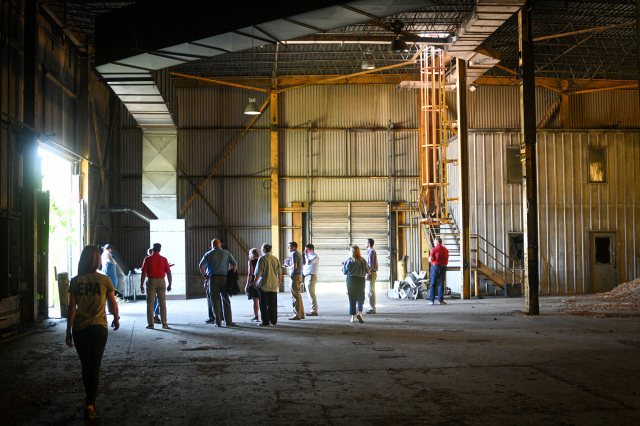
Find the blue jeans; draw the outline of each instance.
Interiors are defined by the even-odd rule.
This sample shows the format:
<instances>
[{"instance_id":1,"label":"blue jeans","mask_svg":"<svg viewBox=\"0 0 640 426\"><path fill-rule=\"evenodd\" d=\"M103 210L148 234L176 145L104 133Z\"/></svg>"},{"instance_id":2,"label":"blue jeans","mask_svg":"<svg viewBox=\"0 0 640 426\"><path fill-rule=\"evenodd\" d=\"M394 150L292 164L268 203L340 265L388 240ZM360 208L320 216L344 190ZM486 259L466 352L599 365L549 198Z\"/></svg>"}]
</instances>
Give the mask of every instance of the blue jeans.
<instances>
[{"instance_id":1,"label":"blue jeans","mask_svg":"<svg viewBox=\"0 0 640 426\"><path fill-rule=\"evenodd\" d=\"M365 298L365 281L364 277L347 276L346 282L347 286L349 300L349 304L350 308L349 311L350 315L355 315L362 312ZM357 309L355 308L357 303Z\"/></svg>"},{"instance_id":2,"label":"blue jeans","mask_svg":"<svg viewBox=\"0 0 640 426\"><path fill-rule=\"evenodd\" d=\"M443 301L444 291L444 283L446 274L447 266L445 265L431 265L430 272L430 301L434 303L435 296L435 292L436 284L438 287L439 295L438 299L439 303Z\"/></svg>"}]
</instances>

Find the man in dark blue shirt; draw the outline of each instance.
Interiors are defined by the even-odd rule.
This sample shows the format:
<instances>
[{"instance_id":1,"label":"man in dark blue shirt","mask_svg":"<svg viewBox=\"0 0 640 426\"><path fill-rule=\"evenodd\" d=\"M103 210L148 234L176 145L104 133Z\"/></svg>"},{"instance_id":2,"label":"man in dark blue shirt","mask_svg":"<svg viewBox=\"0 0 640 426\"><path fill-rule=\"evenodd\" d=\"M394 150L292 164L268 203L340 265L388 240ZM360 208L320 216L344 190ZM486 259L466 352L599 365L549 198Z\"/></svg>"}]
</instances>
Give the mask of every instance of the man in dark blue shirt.
<instances>
[{"instance_id":1,"label":"man in dark blue shirt","mask_svg":"<svg viewBox=\"0 0 640 426\"><path fill-rule=\"evenodd\" d=\"M233 271L237 271L237 263L231 253L221 248L221 241L217 238L212 240L212 250L208 251L203 257L199 265L201 272L206 279L205 284L209 308L209 318L205 323L216 323L217 327L222 327L222 320L221 299L223 306L225 323L228 328L236 325L232 320L232 315L229 295L227 289L227 273L232 265Z\"/></svg>"},{"instance_id":2,"label":"man in dark blue shirt","mask_svg":"<svg viewBox=\"0 0 640 426\"><path fill-rule=\"evenodd\" d=\"M302 298L300 292L300 288L302 281L302 276L303 262L301 253L297 250L298 244L295 242L290 242L287 249L290 251L291 255L286 261L283 267L289 268L290 272L292 301L293 307L293 316L288 319L290 320L298 320L306 318Z\"/></svg>"}]
</instances>

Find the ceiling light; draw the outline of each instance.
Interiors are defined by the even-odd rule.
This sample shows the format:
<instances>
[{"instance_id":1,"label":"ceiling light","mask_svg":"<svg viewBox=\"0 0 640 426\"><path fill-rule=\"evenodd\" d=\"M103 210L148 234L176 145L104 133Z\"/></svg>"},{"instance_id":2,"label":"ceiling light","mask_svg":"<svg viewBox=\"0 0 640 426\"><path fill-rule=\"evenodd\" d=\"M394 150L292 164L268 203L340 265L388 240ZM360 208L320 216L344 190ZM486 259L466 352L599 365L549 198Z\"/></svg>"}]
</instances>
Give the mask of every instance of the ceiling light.
<instances>
[{"instance_id":1,"label":"ceiling light","mask_svg":"<svg viewBox=\"0 0 640 426\"><path fill-rule=\"evenodd\" d=\"M256 102L256 98L254 97L249 97L249 102L244 111L244 114L249 115L260 115L261 113L260 109L257 106L255 102Z\"/></svg>"},{"instance_id":2,"label":"ceiling light","mask_svg":"<svg viewBox=\"0 0 640 426\"><path fill-rule=\"evenodd\" d=\"M409 52L409 48L405 41L403 39L399 38L394 38L394 39L390 45L389 51L395 53L407 53Z\"/></svg>"},{"instance_id":3,"label":"ceiling light","mask_svg":"<svg viewBox=\"0 0 640 426\"><path fill-rule=\"evenodd\" d=\"M375 63L373 60L364 60L362 63L361 68L364 70L372 70L376 68Z\"/></svg>"}]
</instances>

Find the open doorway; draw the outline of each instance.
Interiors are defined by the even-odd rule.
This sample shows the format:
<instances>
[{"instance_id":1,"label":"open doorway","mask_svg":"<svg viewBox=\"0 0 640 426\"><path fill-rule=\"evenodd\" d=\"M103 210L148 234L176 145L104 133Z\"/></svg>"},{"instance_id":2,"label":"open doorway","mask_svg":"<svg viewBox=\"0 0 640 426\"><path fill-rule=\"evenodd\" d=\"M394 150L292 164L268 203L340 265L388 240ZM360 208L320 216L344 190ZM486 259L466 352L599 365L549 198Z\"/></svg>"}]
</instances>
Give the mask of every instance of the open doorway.
<instances>
[{"instance_id":1,"label":"open doorway","mask_svg":"<svg viewBox=\"0 0 640 426\"><path fill-rule=\"evenodd\" d=\"M79 257L80 250L78 242L79 230L79 208L78 197L74 195L74 187L72 178L75 164L59 155L41 147L38 152L42 160L42 191L49 191L49 237L47 282L48 280L48 297L47 304L49 311L49 317L61 317L60 310L60 293L56 274L67 273L69 278L75 274L74 264Z\"/></svg>"}]
</instances>

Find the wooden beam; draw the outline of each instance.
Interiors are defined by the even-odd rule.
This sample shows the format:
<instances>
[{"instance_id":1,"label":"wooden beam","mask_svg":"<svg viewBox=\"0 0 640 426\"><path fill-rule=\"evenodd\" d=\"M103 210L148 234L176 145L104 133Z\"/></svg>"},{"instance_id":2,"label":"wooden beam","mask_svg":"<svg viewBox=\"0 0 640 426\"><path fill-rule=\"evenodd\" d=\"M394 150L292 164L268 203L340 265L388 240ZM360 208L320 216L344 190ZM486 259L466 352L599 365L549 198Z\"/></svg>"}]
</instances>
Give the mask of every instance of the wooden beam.
<instances>
[{"instance_id":1,"label":"wooden beam","mask_svg":"<svg viewBox=\"0 0 640 426\"><path fill-rule=\"evenodd\" d=\"M457 58L456 74L457 96L458 145L459 143L458 168L460 185L459 190L460 212L460 225L461 281L462 286L461 293L461 299L471 299L470 284L470 268L471 264L470 253L470 189L469 170L470 166L469 159L468 132L467 97L467 76L466 69L467 65L466 61Z\"/></svg>"},{"instance_id":2,"label":"wooden beam","mask_svg":"<svg viewBox=\"0 0 640 426\"><path fill-rule=\"evenodd\" d=\"M292 203L292 207L280 207L279 210L280 213L306 213L308 212L308 208L303 204L305 203ZM300 179L306 179L306 177L300 177Z\"/></svg>"},{"instance_id":3,"label":"wooden beam","mask_svg":"<svg viewBox=\"0 0 640 426\"><path fill-rule=\"evenodd\" d=\"M535 38L531 41L538 42L544 40L563 37L574 35L587 33L597 31L601 31L620 27L625 26L634 25L637 21L631 21L625 23L598 27L576 31L546 36Z\"/></svg>"},{"instance_id":4,"label":"wooden beam","mask_svg":"<svg viewBox=\"0 0 640 426\"><path fill-rule=\"evenodd\" d=\"M222 163L237 144L247 132L251 126L256 122L260 115L255 115L243 131L236 140L232 143L219 160L205 180L201 184L198 189L201 190L211 178L217 169ZM179 217L183 215L186 210L196 197L197 193L195 193L187 203L178 216ZM261 113L269 103L269 98L262 106L260 109Z\"/></svg>"},{"instance_id":5,"label":"wooden beam","mask_svg":"<svg viewBox=\"0 0 640 426\"><path fill-rule=\"evenodd\" d=\"M227 230L245 253L248 254L248 250L246 248L242 243L234 232L232 228L228 226L221 216L215 209L213 206L191 179L187 178L188 183L193 187L197 194L201 197L223 226L225 230ZM187 174L182 167L178 166L179 170L185 175Z\"/></svg>"},{"instance_id":6,"label":"wooden beam","mask_svg":"<svg viewBox=\"0 0 640 426\"><path fill-rule=\"evenodd\" d=\"M302 236L302 212L292 212L292 226L294 227L292 230L292 241L298 242L298 250L304 253L304 246ZM292 207L301 208L304 203L300 202L292 202Z\"/></svg>"},{"instance_id":7,"label":"wooden beam","mask_svg":"<svg viewBox=\"0 0 640 426\"><path fill-rule=\"evenodd\" d=\"M375 69L373 70L368 70L360 72L347 75L330 78L317 81L318 82L304 84L299 86L291 87L279 90L278 93L286 92L287 91L297 89L314 85L318 85L339 80L346 79L371 73L384 70L391 69L403 66L415 64L415 59L405 62Z\"/></svg>"},{"instance_id":8,"label":"wooden beam","mask_svg":"<svg viewBox=\"0 0 640 426\"><path fill-rule=\"evenodd\" d=\"M89 83L89 93L91 105L92 115L94 126L96 145L97 149L102 183L101 192L104 196L105 205L105 209L107 217L107 230L110 234L111 228L108 197L108 192L105 179L105 173L102 155L102 151L100 143L96 109L94 95ZM99 207L97 210L99 211Z\"/></svg>"},{"instance_id":9,"label":"wooden beam","mask_svg":"<svg viewBox=\"0 0 640 426\"><path fill-rule=\"evenodd\" d=\"M524 245L525 249L524 258L524 271L523 284L525 296L525 310L529 315L539 315L539 301L538 296L539 290L538 249L538 210L537 187L536 148L537 130L536 125L534 44L532 40L532 0L528 0L518 13L519 43L519 65L522 72L522 84L520 88L520 112L521 134L520 146L523 163L523 193L522 197Z\"/></svg>"},{"instance_id":10,"label":"wooden beam","mask_svg":"<svg viewBox=\"0 0 640 426\"><path fill-rule=\"evenodd\" d=\"M561 100L563 95L562 94L558 94L558 95L554 101L540 121L538 122L537 127L538 128L542 128L547 121L549 116L550 116L556 106L560 101Z\"/></svg>"},{"instance_id":11,"label":"wooden beam","mask_svg":"<svg viewBox=\"0 0 640 426\"><path fill-rule=\"evenodd\" d=\"M279 221L279 182L278 175L279 159L278 118L278 91L273 91L270 95L270 121L271 125L270 140L270 156L271 178L271 221L272 233L271 237L272 243L272 254L279 258L281 254L280 252Z\"/></svg>"},{"instance_id":12,"label":"wooden beam","mask_svg":"<svg viewBox=\"0 0 640 426\"><path fill-rule=\"evenodd\" d=\"M253 90L263 92L269 92L269 90L260 88L233 83L225 81L208 78L193 76L174 72L170 72L170 75L174 76L178 76L184 78L208 82L217 84L224 85L241 88L249 90Z\"/></svg>"}]
</instances>

